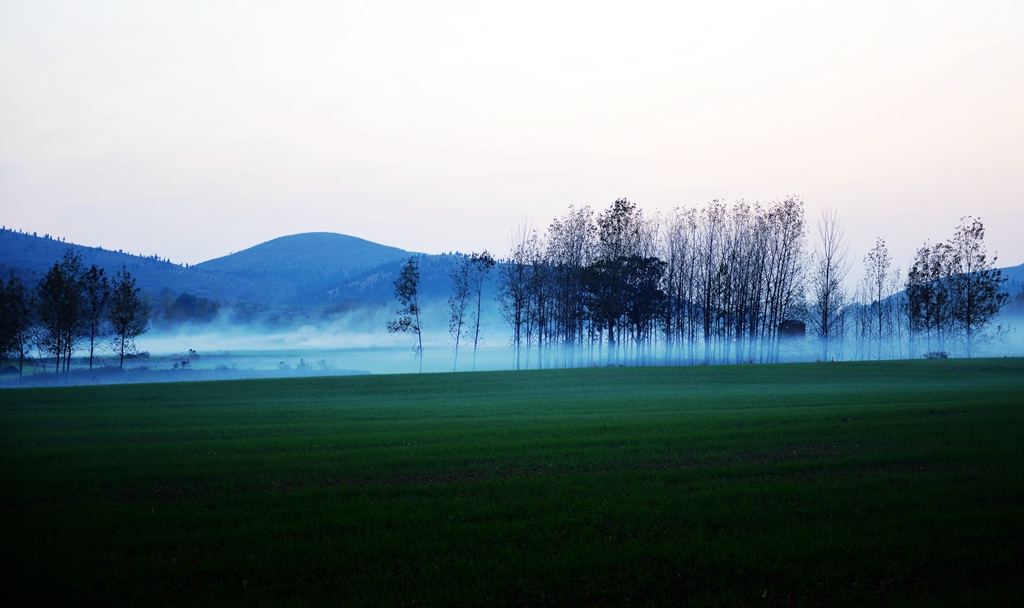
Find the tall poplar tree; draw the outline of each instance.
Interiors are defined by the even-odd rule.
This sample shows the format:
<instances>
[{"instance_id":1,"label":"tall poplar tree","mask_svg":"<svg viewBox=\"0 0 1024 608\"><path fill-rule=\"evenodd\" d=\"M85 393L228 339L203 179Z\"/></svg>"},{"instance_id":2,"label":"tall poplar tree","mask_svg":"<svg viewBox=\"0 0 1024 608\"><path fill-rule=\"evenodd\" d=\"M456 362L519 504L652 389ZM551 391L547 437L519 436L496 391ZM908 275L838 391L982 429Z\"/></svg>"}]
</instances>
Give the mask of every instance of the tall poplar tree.
<instances>
[{"instance_id":1,"label":"tall poplar tree","mask_svg":"<svg viewBox=\"0 0 1024 608\"><path fill-rule=\"evenodd\" d=\"M485 250L482 254L473 253L469 260L469 271L467 275L470 295L475 301L475 310L473 314L473 371L475 371L477 354L480 338L480 330L482 318L482 306L484 285L490 272L496 264L495 259Z\"/></svg>"},{"instance_id":2,"label":"tall poplar tree","mask_svg":"<svg viewBox=\"0 0 1024 608\"><path fill-rule=\"evenodd\" d=\"M453 284L452 293L448 298L449 316L449 331L454 347L454 355L453 372L457 370L457 364L461 337L465 332L464 328L466 309L469 303L470 293L470 258L461 253L456 259L450 275Z\"/></svg>"},{"instance_id":3,"label":"tall poplar tree","mask_svg":"<svg viewBox=\"0 0 1024 608\"><path fill-rule=\"evenodd\" d=\"M104 270L93 264L83 275L82 280L84 295L84 302L85 330L88 334L89 342L89 368L92 370L96 343L103 335L105 313L110 296L110 285Z\"/></svg>"},{"instance_id":4,"label":"tall poplar tree","mask_svg":"<svg viewBox=\"0 0 1024 608\"><path fill-rule=\"evenodd\" d=\"M422 335L420 317L420 308L418 304L418 289L420 278L418 263L415 258L410 257L403 267L398 278L394 282L395 287L394 294L400 306L396 312L397 316L394 320L388 322L386 328L391 333L405 333L415 335L416 343L413 348L414 356L419 358L419 370L422 374L423 360L423 354Z\"/></svg>"},{"instance_id":5,"label":"tall poplar tree","mask_svg":"<svg viewBox=\"0 0 1024 608\"><path fill-rule=\"evenodd\" d=\"M811 272L811 289L814 300L812 307L812 326L819 337L822 360L828 361L832 353L831 344L833 340L842 340L843 318L845 314L846 294L843 283L851 268L847 265L848 246L844 231L838 215L834 210L825 210L817 222L818 235Z\"/></svg>"}]
</instances>

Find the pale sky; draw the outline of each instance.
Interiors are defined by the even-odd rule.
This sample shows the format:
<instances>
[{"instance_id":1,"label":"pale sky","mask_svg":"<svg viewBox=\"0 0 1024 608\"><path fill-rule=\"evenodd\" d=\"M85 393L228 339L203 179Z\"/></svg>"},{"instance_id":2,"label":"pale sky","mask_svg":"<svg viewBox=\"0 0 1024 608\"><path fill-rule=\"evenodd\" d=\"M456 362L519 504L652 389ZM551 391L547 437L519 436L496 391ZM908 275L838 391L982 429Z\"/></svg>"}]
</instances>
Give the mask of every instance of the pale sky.
<instances>
[{"instance_id":1,"label":"pale sky","mask_svg":"<svg viewBox=\"0 0 1024 608\"><path fill-rule=\"evenodd\" d=\"M60 2L0 0L0 225L66 237L68 241L197 263L286 234L329 230L425 253L488 249L505 254L510 231L525 220L542 229L571 204L602 208L625 196L649 211L741 198L765 203L794 193L805 198L810 223L823 207L838 209L858 260L878 236L886 238L896 262L904 266L924 239L945 240L964 214L983 218L989 250L1000 252L1000 266L1024 263L1024 2L668 2L644 3L466 2Z\"/></svg>"}]
</instances>

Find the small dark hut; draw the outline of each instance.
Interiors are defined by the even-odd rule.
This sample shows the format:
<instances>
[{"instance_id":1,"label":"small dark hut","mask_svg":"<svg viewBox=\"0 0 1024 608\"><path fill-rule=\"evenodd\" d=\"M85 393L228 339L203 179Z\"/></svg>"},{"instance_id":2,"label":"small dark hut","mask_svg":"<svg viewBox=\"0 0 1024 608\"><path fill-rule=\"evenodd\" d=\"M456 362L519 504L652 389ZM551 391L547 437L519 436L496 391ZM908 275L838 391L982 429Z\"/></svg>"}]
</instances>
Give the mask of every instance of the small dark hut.
<instances>
[{"instance_id":1,"label":"small dark hut","mask_svg":"<svg viewBox=\"0 0 1024 608\"><path fill-rule=\"evenodd\" d=\"M803 339L806 335L806 326L804 322L797 320L783 320L779 326L779 335L781 338L792 339Z\"/></svg>"}]
</instances>

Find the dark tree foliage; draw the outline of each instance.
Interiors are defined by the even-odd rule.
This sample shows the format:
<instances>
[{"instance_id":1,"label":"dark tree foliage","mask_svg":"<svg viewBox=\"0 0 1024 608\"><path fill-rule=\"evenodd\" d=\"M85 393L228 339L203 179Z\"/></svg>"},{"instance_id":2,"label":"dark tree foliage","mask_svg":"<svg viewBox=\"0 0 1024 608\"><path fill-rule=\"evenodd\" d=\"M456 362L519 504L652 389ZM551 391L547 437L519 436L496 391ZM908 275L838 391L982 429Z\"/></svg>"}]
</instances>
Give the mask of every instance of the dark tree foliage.
<instances>
[{"instance_id":1,"label":"dark tree foliage","mask_svg":"<svg viewBox=\"0 0 1024 608\"><path fill-rule=\"evenodd\" d=\"M984 228L980 220L972 217L964 217L950 240L931 246L926 244L918 250L908 276L905 287L912 339L923 334L926 352L945 352L948 340L956 336L962 340L966 355L971 358L979 336L1009 300L1009 295L1003 289L1004 278L999 270L994 267L996 256L989 259L984 244Z\"/></svg>"},{"instance_id":2,"label":"dark tree foliage","mask_svg":"<svg viewBox=\"0 0 1024 608\"><path fill-rule=\"evenodd\" d=\"M11 306L8 291L8 286L1 277L0 280L0 369L2 369L3 360L14 353L15 348L13 315L10 310ZM14 279L12 274L11 283Z\"/></svg>"},{"instance_id":3,"label":"dark tree foliage","mask_svg":"<svg viewBox=\"0 0 1024 608\"><path fill-rule=\"evenodd\" d=\"M420 373L422 373L423 355L422 335L420 317L420 308L418 304L418 287L420 278L417 259L411 257L403 267L399 276L394 283L395 287L394 295L399 304L395 319L387 323L387 330L391 333L407 333L416 336L416 342L413 348L414 356L419 357Z\"/></svg>"},{"instance_id":4,"label":"dark tree foliage","mask_svg":"<svg viewBox=\"0 0 1024 608\"><path fill-rule=\"evenodd\" d=\"M593 297L587 299L596 304L595 317L598 322L598 331L606 330L609 348L613 359L619 360L618 345L627 326L623 321L629 304L627 297L627 285L630 280L628 260L640 254L640 246L642 215L635 204L623 198L615 200L609 209L597 216L598 235L596 284L592 282L591 287L597 287Z\"/></svg>"},{"instance_id":5,"label":"dark tree foliage","mask_svg":"<svg viewBox=\"0 0 1024 608\"><path fill-rule=\"evenodd\" d=\"M583 274L586 311L588 320L599 338L607 331L608 349L614 359L618 320L622 317L623 303L622 291L623 261L616 259L599 259L585 269Z\"/></svg>"},{"instance_id":6,"label":"dark tree foliage","mask_svg":"<svg viewBox=\"0 0 1024 608\"><path fill-rule=\"evenodd\" d=\"M20 278L12 274L6 284L0 278L0 368L2 368L3 360L9 358L17 358L19 365L19 377L23 375L25 358L29 343L29 334L32 324L31 311L29 298Z\"/></svg>"},{"instance_id":7,"label":"dark tree foliage","mask_svg":"<svg viewBox=\"0 0 1024 608\"><path fill-rule=\"evenodd\" d=\"M984 227L979 219L971 217L963 217L950 242L955 253L958 270L954 284L954 302L953 315L964 338L967 357L972 357L973 347L979 335L1009 300L1009 295L1003 291L1002 285L1006 280L999 269L995 269L996 255L989 259L984 245Z\"/></svg>"},{"instance_id":8,"label":"dark tree foliage","mask_svg":"<svg viewBox=\"0 0 1024 608\"><path fill-rule=\"evenodd\" d=\"M187 293L181 293L175 299L164 311L164 318L171 322L187 322L204 323L212 321L216 318L220 308L219 302Z\"/></svg>"},{"instance_id":9,"label":"dark tree foliage","mask_svg":"<svg viewBox=\"0 0 1024 608\"><path fill-rule=\"evenodd\" d=\"M49 270L37 287L34 301L40 326L39 339L40 350L53 357L55 361L55 372L59 374L61 370L68 374L73 352L83 337L86 314L86 301L81 260L79 256L68 250L60 261Z\"/></svg>"},{"instance_id":10,"label":"dark tree foliage","mask_svg":"<svg viewBox=\"0 0 1024 608\"><path fill-rule=\"evenodd\" d=\"M926 243L916 253L905 284L911 341L924 340L926 352L945 352L946 342L953 333L951 300L952 296L952 281L955 271L950 250L947 244L941 243L931 246Z\"/></svg>"},{"instance_id":11,"label":"dark tree foliage","mask_svg":"<svg viewBox=\"0 0 1024 608\"><path fill-rule=\"evenodd\" d=\"M135 351L134 340L146 331L145 316L146 312L145 307L139 296L140 289L136 286L136 282L124 265L115 275L111 288L110 300L107 317L111 324L114 348L119 354L119 363L122 370L125 354Z\"/></svg>"},{"instance_id":12,"label":"dark tree foliage","mask_svg":"<svg viewBox=\"0 0 1024 608\"><path fill-rule=\"evenodd\" d=\"M630 338L638 347L637 357L639 363L647 363L650 359L650 353L657 321L662 318L666 297L661 287L666 263L655 257L632 256L624 260L624 285L623 294L625 318L628 324Z\"/></svg>"}]
</instances>

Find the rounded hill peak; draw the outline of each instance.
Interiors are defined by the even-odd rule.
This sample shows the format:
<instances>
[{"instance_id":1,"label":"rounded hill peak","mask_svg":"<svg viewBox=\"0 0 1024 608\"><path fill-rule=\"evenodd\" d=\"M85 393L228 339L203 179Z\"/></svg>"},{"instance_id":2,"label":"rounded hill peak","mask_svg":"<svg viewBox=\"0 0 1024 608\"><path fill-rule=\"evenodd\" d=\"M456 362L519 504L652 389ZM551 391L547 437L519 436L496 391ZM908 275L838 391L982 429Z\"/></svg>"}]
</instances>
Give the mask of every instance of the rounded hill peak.
<instances>
[{"instance_id":1,"label":"rounded hill peak","mask_svg":"<svg viewBox=\"0 0 1024 608\"><path fill-rule=\"evenodd\" d=\"M250 277L285 277L293 279L348 273L358 269L372 267L409 256L409 252L348 235L326 232L309 232L279 237L235 253L195 265L200 269Z\"/></svg>"}]
</instances>

